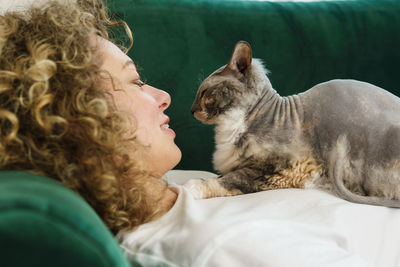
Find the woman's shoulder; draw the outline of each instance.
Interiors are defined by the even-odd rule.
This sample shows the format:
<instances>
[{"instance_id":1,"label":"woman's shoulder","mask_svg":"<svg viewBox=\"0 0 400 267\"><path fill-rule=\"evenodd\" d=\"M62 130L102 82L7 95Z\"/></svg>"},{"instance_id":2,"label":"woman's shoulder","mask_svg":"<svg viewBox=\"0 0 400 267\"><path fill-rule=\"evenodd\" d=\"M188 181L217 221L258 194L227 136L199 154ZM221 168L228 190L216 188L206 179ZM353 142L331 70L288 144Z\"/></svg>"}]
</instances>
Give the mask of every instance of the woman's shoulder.
<instances>
[{"instance_id":1,"label":"woman's shoulder","mask_svg":"<svg viewBox=\"0 0 400 267\"><path fill-rule=\"evenodd\" d=\"M210 178L214 178L218 176L217 174L210 172L206 171L192 170L171 170L166 173L162 178L170 184L175 184L182 185L188 181L192 179L202 179L202 180Z\"/></svg>"}]
</instances>

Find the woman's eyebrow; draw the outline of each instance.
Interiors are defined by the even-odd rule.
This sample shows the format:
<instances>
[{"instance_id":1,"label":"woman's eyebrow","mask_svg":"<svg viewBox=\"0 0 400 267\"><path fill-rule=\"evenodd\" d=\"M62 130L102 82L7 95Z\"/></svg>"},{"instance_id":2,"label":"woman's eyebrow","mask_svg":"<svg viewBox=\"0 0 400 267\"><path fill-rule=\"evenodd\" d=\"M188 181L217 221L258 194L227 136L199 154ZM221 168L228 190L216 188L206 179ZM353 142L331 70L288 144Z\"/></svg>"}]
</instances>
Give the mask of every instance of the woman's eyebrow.
<instances>
[{"instance_id":1,"label":"woman's eyebrow","mask_svg":"<svg viewBox=\"0 0 400 267\"><path fill-rule=\"evenodd\" d=\"M133 65L136 69L137 71L137 66L135 62L132 60L130 59L126 61L122 67L122 69L124 69L130 65Z\"/></svg>"}]
</instances>

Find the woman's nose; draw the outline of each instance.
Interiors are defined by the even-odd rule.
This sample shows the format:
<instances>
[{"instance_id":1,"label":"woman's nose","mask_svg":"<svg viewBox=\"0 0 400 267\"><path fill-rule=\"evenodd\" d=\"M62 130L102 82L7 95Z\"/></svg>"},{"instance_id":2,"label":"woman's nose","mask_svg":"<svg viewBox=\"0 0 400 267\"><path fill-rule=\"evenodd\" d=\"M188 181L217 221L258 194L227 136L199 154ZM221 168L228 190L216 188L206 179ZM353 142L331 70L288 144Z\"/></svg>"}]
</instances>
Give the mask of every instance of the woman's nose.
<instances>
[{"instance_id":1,"label":"woman's nose","mask_svg":"<svg viewBox=\"0 0 400 267\"><path fill-rule=\"evenodd\" d=\"M167 109L169 106L171 102L171 98L169 94L168 93L164 91L151 86L147 86L149 87L148 89L150 93L156 101L158 103L159 109L163 111Z\"/></svg>"}]
</instances>

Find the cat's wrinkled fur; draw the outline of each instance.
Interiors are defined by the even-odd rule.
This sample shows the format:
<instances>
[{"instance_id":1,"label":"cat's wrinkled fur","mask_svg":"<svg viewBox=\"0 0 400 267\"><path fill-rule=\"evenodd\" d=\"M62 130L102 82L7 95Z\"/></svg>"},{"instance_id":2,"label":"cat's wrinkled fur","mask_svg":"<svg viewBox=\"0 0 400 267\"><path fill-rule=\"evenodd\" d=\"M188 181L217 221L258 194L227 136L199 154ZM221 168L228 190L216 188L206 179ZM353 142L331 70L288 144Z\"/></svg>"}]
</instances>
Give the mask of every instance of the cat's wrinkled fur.
<instances>
[{"instance_id":1,"label":"cat's wrinkled fur","mask_svg":"<svg viewBox=\"0 0 400 267\"><path fill-rule=\"evenodd\" d=\"M395 207L400 207L400 116L400 99L386 91L368 83L352 80L334 80L317 85L303 93L282 98L272 87L261 61L252 58L250 46L245 42L239 42L235 47L232 57L228 64L217 70L204 80L199 89L191 110L196 118L206 124L216 124L215 131L216 149L214 155L214 168L222 174L220 178L203 181L194 180L185 185L201 198L234 195L278 188L321 188L337 193L340 197L354 202Z\"/></svg>"}]
</instances>

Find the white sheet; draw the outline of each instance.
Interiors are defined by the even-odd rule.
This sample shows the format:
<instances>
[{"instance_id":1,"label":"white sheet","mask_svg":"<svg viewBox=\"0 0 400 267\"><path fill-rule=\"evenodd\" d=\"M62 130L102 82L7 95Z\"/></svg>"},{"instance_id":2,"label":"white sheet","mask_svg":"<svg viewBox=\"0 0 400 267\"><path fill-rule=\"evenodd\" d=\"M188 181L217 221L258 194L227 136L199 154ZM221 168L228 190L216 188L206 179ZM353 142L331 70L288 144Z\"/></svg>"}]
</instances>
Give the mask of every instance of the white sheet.
<instances>
[{"instance_id":1,"label":"white sheet","mask_svg":"<svg viewBox=\"0 0 400 267\"><path fill-rule=\"evenodd\" d=\"M142 226L134 232L120 234L122 245L128 255L150 255L152 260L159 259L177 266L253 266L290 267L356 266L365 267L369 266L394 267L400 266L400 232L399 228L400 218L400 210L350 203L324 192L316 190L287 189L262 192L232 197L196 200L183 188L179 187L179 196L177 202L170 212L159 220ZM190 178L213 174L177 171L166 174L166 179L170 182L176 179L181 183Z\"/></svg>"}]
</instances>

